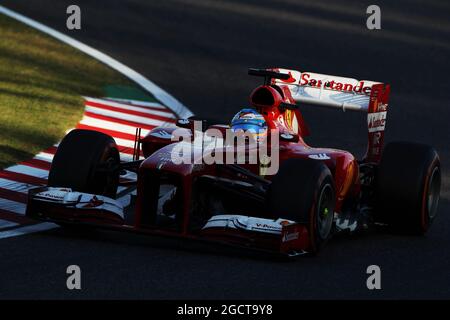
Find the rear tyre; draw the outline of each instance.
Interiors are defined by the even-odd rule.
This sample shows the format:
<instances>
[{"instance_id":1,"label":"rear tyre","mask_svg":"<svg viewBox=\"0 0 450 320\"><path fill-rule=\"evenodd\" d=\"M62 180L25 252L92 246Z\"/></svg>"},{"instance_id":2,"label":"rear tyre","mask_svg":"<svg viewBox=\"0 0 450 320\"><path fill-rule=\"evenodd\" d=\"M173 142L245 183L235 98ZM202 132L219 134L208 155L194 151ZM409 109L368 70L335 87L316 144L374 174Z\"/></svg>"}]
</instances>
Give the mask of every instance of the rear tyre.
<instances>
[{"instance_id":1,"label":"rear tyre","mask_svg":"<svg viewBox=\"0 0 450 320\"><path fill-rule=\"evenodd\" d=\"M273 179L268 191L268 207L273 216L291 220L306 225L308 229L310 244L309 252L314 253L318 252L331 236L332 227L334 218L335 194L334 180L330 171L326 165L320 161L309 159L289 159L282 163L278 173Z\"/></svg>"},{"instance_id":2,"label":"rear tyre","mask_svg":"<svg viewBox=\"0 0 450 320\"><path fill-rule=\"evenodd\" d=\"M384 150L377 174L376 192L377 196L376 220L389 225L401 233L416 234L425 234L436 216L440 193L441 175L439 156L434 148L423 144L404 142L395 142L387 145Z\"/></svg>"},{"instance_id":3,"label":"rear tyre","mask_svg":"<svg viewBox=\"0 0 450 320\"><path fill-rule=\"evenodd\" d=\"M106 196L111 198L115 198L119 182L119 170L120 159L118 149L114 139L107 135L99 132L87 130L75 129L65 136L61 142L53 159L52 165L49 174L48 185L56 187L69 187L76 191Z\"/></svg>"}]
</instances>

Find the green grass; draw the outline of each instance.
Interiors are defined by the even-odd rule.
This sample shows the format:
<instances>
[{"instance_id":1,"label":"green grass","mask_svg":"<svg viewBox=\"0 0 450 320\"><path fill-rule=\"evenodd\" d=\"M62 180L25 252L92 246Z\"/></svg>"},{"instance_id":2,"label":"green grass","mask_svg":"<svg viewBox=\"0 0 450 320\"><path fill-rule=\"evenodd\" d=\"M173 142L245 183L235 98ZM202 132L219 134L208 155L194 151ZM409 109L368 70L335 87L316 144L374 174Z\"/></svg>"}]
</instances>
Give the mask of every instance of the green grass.
<instances>
[{"instance_id":1,"label":"green grass","mask_svg":"<svg viewBox=\"0 0 450 320\"><path fill-rule=\"evenodd\" d=\"M135 86L121 75L84 54L45 35L0 14L0 169L31 157L43 149L52 145L61 139L67 129L74 127L81 117L84 109L84 102L81 96L103 96L103 88L108 85L129 86Z\"/></svg>"}]
</instances>

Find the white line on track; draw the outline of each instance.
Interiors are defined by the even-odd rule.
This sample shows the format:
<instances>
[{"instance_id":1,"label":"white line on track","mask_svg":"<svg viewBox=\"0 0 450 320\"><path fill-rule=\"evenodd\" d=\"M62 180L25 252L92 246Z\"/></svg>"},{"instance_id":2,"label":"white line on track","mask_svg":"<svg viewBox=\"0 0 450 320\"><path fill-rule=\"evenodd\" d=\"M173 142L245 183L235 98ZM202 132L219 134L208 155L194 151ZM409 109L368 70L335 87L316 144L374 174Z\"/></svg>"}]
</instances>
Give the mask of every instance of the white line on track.
<instances>
[{"instance_id":1,"label":"white line on track","mask_svg":"<svg viewBox=\"0 0 450 320\"><path fill-rule=\"evenodd\" d=\"M54 155L49 153L43 152L41 152L34 156L34 159L50 162L52 162Z\"/></svg>"},{"instance_id":2,"label":"white line on track","mask_svg":"<svg viewBox=\"0 0 450 320\"><path fill-rule=\"evenodd\" d=\"M17 192L26 193L28 192L28 190L36 187L36 185L26 183L18 182L16 181L3 178L0 178L0 188L2 188Z\"/></svg>"},{"instance_id":3,"label":"white line on track","mask_svg":"<svg viewBox=\"0 0 450 320\"><path fill-rule=\"evenodd\" d=\"M134 141L132 140L125 139L114 137L115 140L118 146L120 146L132 148L134 147Z\"/></svg>"},{"instance_id":4,"label":"white line on track","mask_svg":"<svg viewBox=\"0 0 450 320\"><path fill-rule=\"evenodd\" d=\"M164 125L166 121L157 120L150 117L145 117L119 112L95 107L87 106L86 105L85 110L88 112L121 120L124 120L139 123L144 125L159 126Z\"/></svg>"},{"instance_id":5,"label":"white line on track","mask_svg":"<svg viewBox=\"0 0 450 320\"><path fill-rule=\"evenodd\" d=\"M18 164L7 168L7 169L4 170L7 171L14 172L31 176L39 178L47 179L48 175L48 170L45 170L32 167L25 165Z\"/></svg>"},{"instance_id":6,"label":"white line on track","mask_svg":"<svg viewBox=\"0 0 450 320\"><path fill-rule=\"evenodd\" d=\"M80 122L80 124L88 125L88 126L106 129L128 134L135 135L136 133L136 127L131 126L129 125L121 124L110 121L93 118L88 116L84 116ZM147 135L150 130L146 129L142 129L141 135Z\"/></svg>"},{"instance_id":7,"label":"white line on track","mask_svg":"<svg viewBox=\"0 0 450 320\"><path fill-rule=\"evenodd\" d=\"M98 50L45 25L13 11L3 6L0 6L0 12L25 24L31 27L49 35L73 47L98 60L122 74L138 84L166 106L177 114L179 117L186 118L192 115L191 111L179 101L157 85L134 70Z\"/></svg>"},{"instance_id":8,"label":"white line on track","mask_svg":"<svg viewBox=\"0 0 450 320\"><path fill-rule=\"evenodd\" d=\"M40 223L38 224L25 226L11 230L0 232L0 239L2 239L19 236L32 233L44 231L56 228L60 227L59 226L55 224L51 223Z\"/></svg>"},{"instance_id":9,"label":"white line on track","mask_svg":"<svg viewBox=\"0 0 450 320\"><path fill-rule=\"evenodd\" d=\"M120 153L120 160L123 162L128 162L133 161L133 156L130 154Z\"/></svg>"},{"instance_id":10,"label":"white line on track","mask_svg":"<svg viewBox=\"0 0 450 320\"><path fill-rule=\"evenodd\" d=\"M130 105L144 107L149 107L156 108L165 109L166 107L158 103L154 102L142 101L138 100L134 100L117 98L104 97L105 100L110 101L115 101Z\"/></svg>"},{"instance_id":11,"label":"white line on track","mask_svg":"<svg viewBox=\"0 0 450 320\"><path fill-rule=\"evenodd\" d=\"M19 225L18 223L13 222L6 220L4 220L0 219L0 229L3 229L13 227Z\"/></svg>"},{"instance_id":12,"label":"white line on track","mask_svg":"<svg viewBox=\"0 0 450 320\"><path fill-rule=\"evenodd\" d=\"M123 112L130 111L134 111L142 113L146 113L150 115L150 116L154 115L161 116L169 118L176 118L172 112L168 111L161 110L157 110L149 109L145 107L134 106L122 103L106 100L87 97L85 97L87 106L89 106L89 103L92 103L105 105L109 107L113 107L125 111ZM164 106L165 110L168 110Z\"/></svg>"},{"instance_id":13,"label":"white line on track","mask_svg":"<svg viewBox=\"0 0 450 320\"><path fill-rule=\"evenodd\" d=\"M2 198L0 198L0 208L1 208L7 211L15 213L21 215L25 215L26 207L25 203L10 200Z\"/></svg>"}]
</instances>

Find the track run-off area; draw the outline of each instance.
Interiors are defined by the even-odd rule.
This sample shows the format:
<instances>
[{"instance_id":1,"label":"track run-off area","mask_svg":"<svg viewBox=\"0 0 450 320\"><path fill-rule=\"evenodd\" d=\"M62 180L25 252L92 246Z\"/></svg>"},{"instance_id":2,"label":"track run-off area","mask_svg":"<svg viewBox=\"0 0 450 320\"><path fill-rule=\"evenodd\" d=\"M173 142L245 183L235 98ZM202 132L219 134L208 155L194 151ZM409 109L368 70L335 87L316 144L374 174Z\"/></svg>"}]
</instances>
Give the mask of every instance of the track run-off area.
<instances>
[{"instance_id":1,"label":"track run-off area","mask_svg":"<svg viewBox=\"0 0 450 320\"><path fill-rule=\"evenodd\" d=\"M135 136L137 127L141 128L142 138L154 127L175 124L176 115L171 110L158 103L152 102L105 99L100 99L85 97L86 105L83 117L75 128L99 131L109 135L115 139L119 149L121 161L132 161ZM46 185L52 160L57 148L57 144L44 150L31 159L25 161L0 171L0 239L55 228L56 225L49 223L38 223L24 216L25 214L28 190L35 187ZM121 177L124 181L136 180L136 175L130 172ZM118 199L126 206L129 201L126 195ZM120 194L127 187L119 187Z\"/></svg>"}]
</instances>

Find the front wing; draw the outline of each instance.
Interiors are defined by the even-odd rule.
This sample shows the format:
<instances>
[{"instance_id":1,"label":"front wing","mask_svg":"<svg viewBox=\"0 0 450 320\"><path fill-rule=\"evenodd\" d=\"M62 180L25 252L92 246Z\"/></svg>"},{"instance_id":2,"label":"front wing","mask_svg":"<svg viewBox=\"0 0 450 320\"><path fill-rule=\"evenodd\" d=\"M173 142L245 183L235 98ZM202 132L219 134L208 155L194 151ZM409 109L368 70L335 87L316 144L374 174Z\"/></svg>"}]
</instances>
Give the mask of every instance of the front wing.
<instances>
[{"instance_id":1,"label":"front wing","mask_svg":"<svg viewBox=\"0 0 450 320\"><path fill-rule=\"evenodd\" d=\"M287 220L281 219L277 220L239 215L214 215L206 223L200 231L187 234L154 226L137 227L132 224L128 224L124 218L123 206L116 200L107 197L73 191L68 188L40 187L29 191L26 215L38 220L57 223L62 225L73 224L80 224L123 231L166 236L180 237L219 243L233 246L270 252L288 256L296 256L306 254L309 246L309 238L307 228L303 225Z\"/></svg>"}]
</instances>

